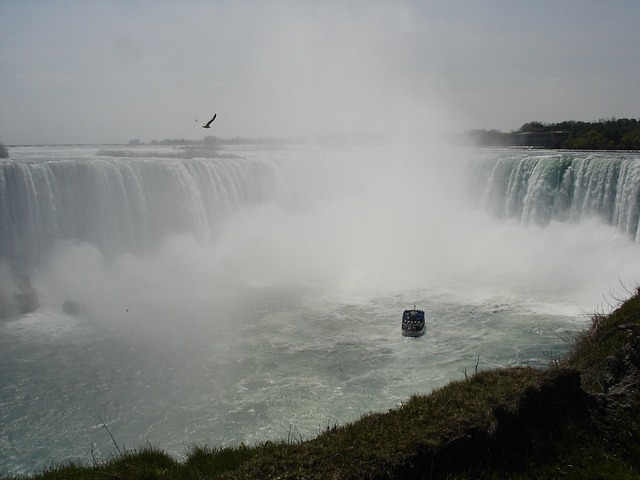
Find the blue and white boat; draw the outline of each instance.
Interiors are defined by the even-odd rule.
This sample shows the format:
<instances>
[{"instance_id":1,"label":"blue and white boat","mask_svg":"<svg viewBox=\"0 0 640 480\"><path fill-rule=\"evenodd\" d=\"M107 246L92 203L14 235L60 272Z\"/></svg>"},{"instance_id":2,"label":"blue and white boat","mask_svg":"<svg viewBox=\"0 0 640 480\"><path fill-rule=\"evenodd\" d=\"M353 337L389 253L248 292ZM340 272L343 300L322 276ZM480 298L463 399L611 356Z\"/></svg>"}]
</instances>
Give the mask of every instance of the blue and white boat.
<instances>
[{"instance_id":1,"label":"blue and white boat","mask_svg":"<svg viewBox=\"0 0 640 480\"><path fill-rule=\"evenodd\" d=\"M409 337L417 337L421 336L426 332L425 313L423 310L415 309L415 304L413 309L404 310L402 318L402 335Z\"/></svg>"}]
</instances>

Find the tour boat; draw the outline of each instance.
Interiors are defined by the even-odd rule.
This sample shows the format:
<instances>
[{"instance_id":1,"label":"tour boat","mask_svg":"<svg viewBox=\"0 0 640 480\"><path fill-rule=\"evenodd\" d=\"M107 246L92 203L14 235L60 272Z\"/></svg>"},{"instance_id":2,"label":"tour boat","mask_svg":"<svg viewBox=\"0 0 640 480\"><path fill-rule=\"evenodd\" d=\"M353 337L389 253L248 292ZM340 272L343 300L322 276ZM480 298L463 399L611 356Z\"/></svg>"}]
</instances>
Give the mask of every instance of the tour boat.
<instances>
[{"instance_id":1,"label":"tour boat","mask_svg":"<svg viewBox=\"0 0 640 480\"><path fill-rule=\"evenodd\" d=\"M426 332L425 315L423 310L416 309L415 304L413 309L406 310L403 312L402 323L402 335L410 337L418 337L422 335Z\"/></svg>"}]
</instances>

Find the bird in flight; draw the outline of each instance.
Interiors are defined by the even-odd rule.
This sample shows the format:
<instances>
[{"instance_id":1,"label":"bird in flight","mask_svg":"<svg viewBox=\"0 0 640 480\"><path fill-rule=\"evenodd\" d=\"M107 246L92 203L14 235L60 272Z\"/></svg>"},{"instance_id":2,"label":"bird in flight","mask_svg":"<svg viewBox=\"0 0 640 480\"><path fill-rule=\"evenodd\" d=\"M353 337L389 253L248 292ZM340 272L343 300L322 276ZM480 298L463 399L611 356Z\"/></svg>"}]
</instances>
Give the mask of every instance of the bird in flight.
<instances>
[{"instance_id":1,"label":"bird in flight","mask_svg":"<svg viewBox=\"0 0 640 480\"><path fill-rule=\"evenodd\" d=\"M202 124L203 128L210 128L211 123L216 119L217 113L212 117L213 118L206 123L201 122L197 119L195 119L195 121Z\"/></svg>"}]
</instances>

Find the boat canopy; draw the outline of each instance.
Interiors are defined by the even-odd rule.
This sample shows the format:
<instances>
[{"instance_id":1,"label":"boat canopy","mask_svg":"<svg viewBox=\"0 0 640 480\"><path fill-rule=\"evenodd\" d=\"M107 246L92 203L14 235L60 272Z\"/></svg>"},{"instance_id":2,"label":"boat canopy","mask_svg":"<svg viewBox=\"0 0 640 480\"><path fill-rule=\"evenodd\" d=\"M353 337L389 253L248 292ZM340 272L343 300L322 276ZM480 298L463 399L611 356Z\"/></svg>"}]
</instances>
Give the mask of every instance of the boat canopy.
<instances>
[{"instance_id":1,"label":"boat canopy","mask_svg":"<svg viewBox=\"0 0 640 480\"><path fill-rule=\"evenodd\" d=\"M405 310L403 313L403 322L425 322L425 314L423 310L412 309L410 310Z\"/></svg>"}]
</instances>

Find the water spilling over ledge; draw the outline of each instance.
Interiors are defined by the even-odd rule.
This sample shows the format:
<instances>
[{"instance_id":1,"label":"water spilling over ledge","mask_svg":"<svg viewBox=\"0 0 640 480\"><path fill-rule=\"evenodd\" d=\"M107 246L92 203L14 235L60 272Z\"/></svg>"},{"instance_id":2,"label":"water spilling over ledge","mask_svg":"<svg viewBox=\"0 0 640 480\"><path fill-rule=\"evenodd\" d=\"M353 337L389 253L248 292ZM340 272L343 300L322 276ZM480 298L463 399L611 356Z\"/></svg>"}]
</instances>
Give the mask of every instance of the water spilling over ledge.
<instances>
[{"instance_id":1,"label":"water spilling over ledge","mask_svg":"<svg viewBox=\"0 0 640 480\"><path fill-rule=\"evenodd\" d=\"M489 211L501 218L515 218L524 223L535 223L546 226L550 221L577 222L592 217L596 217L615 227L637 242L640 238L639 222L640 210L640 153L565 152L552 154L544 152L534 152L527 154L505 150L496 153L482 156L471 167L473 172L471 185L475 198Z\"/></svg>"},{"instance_id":2,"label":"water spilling over ledge","mask_svg":"<svg viewBox=\"0 0 640 480\"><path fill-rule=\"evenodd\" d=\"M93 155L79 158L45 159L40 161L16 162L8 161L0 163L0 223L3 233L0 237L0 258L21 265L31 265L45 256L57 241L68 240L86 242L97 247L106 254L142 251L169 234L189 233L204 241L210 242L220 224L238 208L266 201L274 196L273 177L278 173L271 164L251 160L169 159L156 156L152 158L112 158Z\"/></svg>"},{"instance_id":3,"label":"water spilling over ledge","mask_svg":"<svg viewBox=\"0 0 640 480\"><path fill-rule=\"evenodd\" d=\"M183 151L121 151L105 149L77 156L73 151L62 157L30 158L26 161L4 161L0 163L0 258L19 264L28 264L43 258L56 241L70 239L90 243L107 254L142 251L168 234L191 234L204 241L212 242L221 223L240 208L282 199L282 195L300 181L300 165L289 164L286 168L298 170L297 174L283 174L283 164L272 160L240 158L168 158L183 155ZM596 216L636 241L640 240L640 156L636 153L566 152L558 153L499 150L478 154L462 175L466 175L472 200L500 218L515 218L524 223L547 224L551 221L574 222Z\"/></svg>"}]
</instances>

